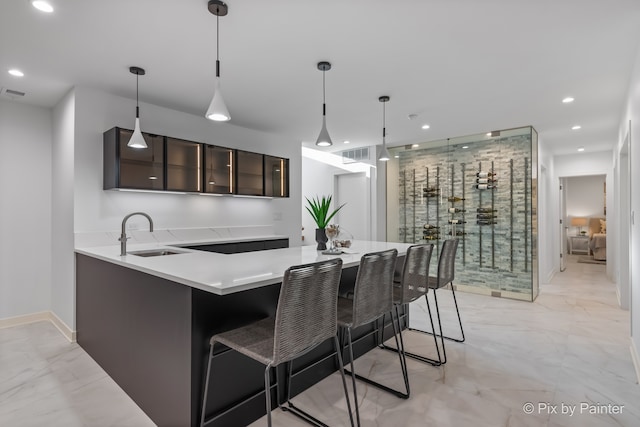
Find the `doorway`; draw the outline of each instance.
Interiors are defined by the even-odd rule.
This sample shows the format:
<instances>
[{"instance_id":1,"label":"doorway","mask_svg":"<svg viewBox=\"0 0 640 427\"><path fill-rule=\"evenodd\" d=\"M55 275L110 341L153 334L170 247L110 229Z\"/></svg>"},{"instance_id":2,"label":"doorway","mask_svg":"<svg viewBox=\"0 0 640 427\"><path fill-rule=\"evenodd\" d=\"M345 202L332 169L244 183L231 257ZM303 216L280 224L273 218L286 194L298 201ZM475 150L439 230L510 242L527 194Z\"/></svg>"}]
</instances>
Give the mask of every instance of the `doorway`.
<instances>
[{"instance_id":1,"label":"doorway","mask_svg":"<svg viewBox=\"0 0 640 427\"><path fill-rule=\"evenodd\" d=\"M371 215L370 180L365 172L356 173L336 174L334 184L335 206L339 206L346 203L345 207L339 211L334 222L340 225L340 228L346 238L361 240L371 240Z\"/></svg>"},{"instance_id":2,"label":"doorway","mask_svg":"<svg viewBox=\"0 0 640 427\"><path fill-rule=\"evenodd\" d=\"M563 256L561 263L561 269L565 268L575 262L587 264L600 264L606 267L606 256L607 252L606 245L606 175L587 175L583 176L572 176L560 178L561 189L560 194L561 229ZM568 259L573 262L567 262Z\"/></svg>"}]
</instances>

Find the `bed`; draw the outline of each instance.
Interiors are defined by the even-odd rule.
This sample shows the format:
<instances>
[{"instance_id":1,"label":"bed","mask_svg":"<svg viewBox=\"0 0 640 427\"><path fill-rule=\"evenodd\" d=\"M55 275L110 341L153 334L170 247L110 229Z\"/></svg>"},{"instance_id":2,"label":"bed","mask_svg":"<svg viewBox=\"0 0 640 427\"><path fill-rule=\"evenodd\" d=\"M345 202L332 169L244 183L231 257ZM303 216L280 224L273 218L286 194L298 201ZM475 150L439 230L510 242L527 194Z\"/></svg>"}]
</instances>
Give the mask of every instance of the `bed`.
<instances>
[{"instance_id":1,"label":"bed","mask_svg":"<svg viewBox=\"0 0 640 427\"><path fill-rule=\"evenodd\" d=\"M589 247L594 259L603 261L606 260L606 218L589 218L588 234L590 239L589 243Z\"/></svg>"}]
</instances>

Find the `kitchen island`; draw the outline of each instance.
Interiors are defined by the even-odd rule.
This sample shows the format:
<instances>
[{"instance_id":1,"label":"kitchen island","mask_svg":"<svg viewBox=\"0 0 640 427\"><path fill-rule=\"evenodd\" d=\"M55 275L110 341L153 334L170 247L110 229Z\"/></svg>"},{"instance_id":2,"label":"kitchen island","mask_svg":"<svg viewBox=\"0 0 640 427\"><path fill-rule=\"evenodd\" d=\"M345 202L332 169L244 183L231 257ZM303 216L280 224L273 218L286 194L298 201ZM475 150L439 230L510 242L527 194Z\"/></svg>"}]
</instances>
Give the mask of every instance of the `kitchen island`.
<instances>
[{"instance_id":1,"label":"kitchen island","mask_svg":"<svg viewBox=\"0 0 640 427\"><path fill-rule=\"evenodd\" d=\"M78 342L146 413L159 426L198 426L210 336L274 314L284 271L290 266L315 262L330 258L310 246L263 250L255 252L223 254L185 248L147 244L130 248L128 255L121 257L117 246L76 249L76 280L77 294L76 309ZM235 352L219 350L208 406L212 413L225 413L212 426L248 424L264 414L263 366ZM335 357L331 357L331 346L329 342L294 362L294 371L301 372L294 384L293 395L309 387L335 371ZM396 248L402 257L409 245L383 242L355 241L345 254L340 255L343 260L343 275L340 292L347 292L352 286L360 259L364 253ZM372 338L363 340L355 348L356 354L363 354L376 344ZM143 256L131 254L167 253L163 251L179 252L171 255Z\"/></svg>"}]
</instances>

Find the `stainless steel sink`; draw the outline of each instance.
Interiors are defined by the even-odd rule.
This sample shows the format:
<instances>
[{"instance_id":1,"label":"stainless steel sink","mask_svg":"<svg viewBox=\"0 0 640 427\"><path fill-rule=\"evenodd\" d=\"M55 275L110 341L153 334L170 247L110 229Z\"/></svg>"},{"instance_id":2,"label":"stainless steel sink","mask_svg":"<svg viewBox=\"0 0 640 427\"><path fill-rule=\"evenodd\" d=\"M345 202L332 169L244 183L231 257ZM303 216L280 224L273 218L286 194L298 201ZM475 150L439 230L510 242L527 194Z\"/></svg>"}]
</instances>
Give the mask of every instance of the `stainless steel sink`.
<instances>
[{"instance_id":1,"label":"stainless steel sink","mask_svg":"<svg viewBox=\"0 0 640 427\"><path fill-rule=\"evenodd\" d=\"M144 250L138 251L128 252L128 254L133 255L144 257L148 257L165 256L179 254L188 253L188 252L169 249L155 249L153 250Z\"/></svg>"}]
</instances>

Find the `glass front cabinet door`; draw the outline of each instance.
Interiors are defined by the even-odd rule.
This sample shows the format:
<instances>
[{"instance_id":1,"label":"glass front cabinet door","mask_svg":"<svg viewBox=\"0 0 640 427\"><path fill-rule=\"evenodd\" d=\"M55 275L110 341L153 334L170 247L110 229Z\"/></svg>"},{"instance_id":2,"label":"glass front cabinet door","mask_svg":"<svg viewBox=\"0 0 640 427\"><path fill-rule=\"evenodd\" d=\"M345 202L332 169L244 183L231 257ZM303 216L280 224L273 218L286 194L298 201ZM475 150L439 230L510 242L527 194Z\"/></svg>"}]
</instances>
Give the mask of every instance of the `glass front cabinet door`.
<instances>
[{"instance_id":1,"label":"glass front cabinet door","mask_svg":"<svg viewBox=\"0 0 640 427\"><path fill-rule=\"evenodd\" d=\"M235 158L233 149L226 148L209 145L204 145L204 183L203 187L205 193L226 194L233 194L235 190L234 176L235 170Z\"/></svg>"},{"instance_id":2,"label":"glass front cabinet door","mask_svg":"<svg viewBox=\"0 0 640 427\"><path fill-rule=\"evenodd\" d=\"M289 170L288 159L264 155L264 174L265 196L278 197L289 197Z\"/></svg>"},{"instance_id":3,"label":"glass front cabinet door","mask_svg":"<svg viewBox=\"0 0 640 427\"><path fill-rule=\"evenodd\" d=\"M164 154L165 138L161 136L142 133L148 147L144 149L140 148L133 148L126 146L132 136L132 131L115 127L104 133L104 174L103 185L104 189L120 188L150 190L164 190Z\"/></svg>"},{"instance_id":4,"label":"glass front cabinet door","mask_svg":"<svg viewBox=\"0 0 640 427\"><path fill-rule=\"evenodd\" d=\"M201 177L201 171L202 145L198 143L167 137L167 191L200 192L202 184Z\"/></svg>"},{"instance_id":5,"label":"glass front cabinet door","mask_svg":"<svg viewBox=\"0 0 640 427\"><path fill-rule=\"evenodd\" d=\"M263 173L263 155L247 151L237 150L237 194L242 195L264 196Z\"/></svg>"}]
</instances>

